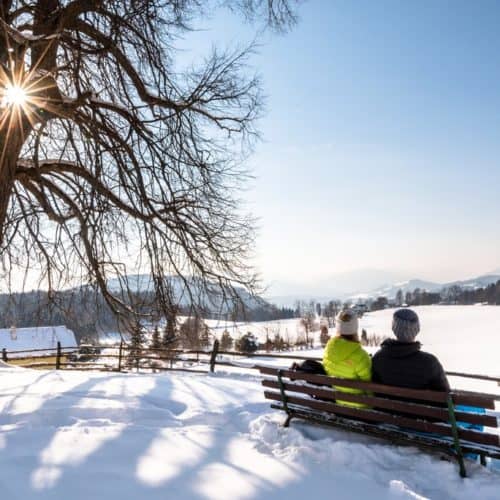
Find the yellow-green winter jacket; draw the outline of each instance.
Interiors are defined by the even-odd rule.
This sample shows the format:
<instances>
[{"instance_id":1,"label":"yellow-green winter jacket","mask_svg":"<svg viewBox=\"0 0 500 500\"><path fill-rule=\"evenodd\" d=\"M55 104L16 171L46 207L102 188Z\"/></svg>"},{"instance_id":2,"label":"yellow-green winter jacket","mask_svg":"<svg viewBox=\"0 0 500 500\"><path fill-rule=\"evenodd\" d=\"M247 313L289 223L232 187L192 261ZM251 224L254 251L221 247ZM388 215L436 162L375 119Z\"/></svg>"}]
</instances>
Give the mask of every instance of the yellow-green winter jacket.
<instances>
[{"instance_id":1,"label":"yellow-green winter jacket","mask_svg":"<svg viewBox=\"0 0 500 500\"><path fill-rule=\"evenodd\" d=\"M368 354L362 347L359 342L346 340L340 337L336 337L329 340L325 348L323 359L323 365L326 371L329 376L355 380L371 381L371 358ZM339 391L354 394L363 394L363 391L357 389L333 386ZM362 408L367 406L359 403L357 403L337 400L337 403L347 406Z\"/></svg>"}]
</instances>

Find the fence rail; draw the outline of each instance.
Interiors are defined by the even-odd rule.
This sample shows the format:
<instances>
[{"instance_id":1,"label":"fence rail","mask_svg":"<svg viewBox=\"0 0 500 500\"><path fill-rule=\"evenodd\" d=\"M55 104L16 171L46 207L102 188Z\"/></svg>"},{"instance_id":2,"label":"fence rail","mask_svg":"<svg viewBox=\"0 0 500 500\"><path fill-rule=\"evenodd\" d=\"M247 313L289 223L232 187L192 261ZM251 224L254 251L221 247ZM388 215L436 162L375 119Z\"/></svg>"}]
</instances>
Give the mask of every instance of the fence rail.
<instances>
[{"instance_id":1,"label":"fence rail","mask_svg":"<svg viewBox=\"0 0 500 500\"><path fill-rule=\"evenodd\" d=\"M322 361L320 357L314 356L303 356L285 353L247 353L235 351L219 351L219 341L216 340L211 350L155 348L142 348L140 353L136 355L131 355L132 347L124 342L115 345L95 346L96 353L82 354L90 359L80 361L70 359L70 355L78 350L72 347L64 347L58 342L56 348L9 351L2 349L2 358L3 362L33 360L33 362L22 364L27 368L45 368L91 370L114 371L120 372L129 370L178 371L200 373L214 372L216 365L252 369L257 369L258 364L236 362L226 357L240 357L248 359L257 358L271 359L310 360ZM500 377L478 374L455 372L445 372L449 376L495 382L500 385ZM205 370L174 366L178 362L204 364L209 367ZM97 352L98 349L118 350L118 353L107 353ZM117 360L117 364L104 363L105 359ZM29 356L29 354L42 352L47 353L39 356ZM56 358L54 362L44 362L40 360ZM196 357L187 357L191 355L196 355ZM101 362L96 362L97 358Z\"/></svg>"}]
</instances>

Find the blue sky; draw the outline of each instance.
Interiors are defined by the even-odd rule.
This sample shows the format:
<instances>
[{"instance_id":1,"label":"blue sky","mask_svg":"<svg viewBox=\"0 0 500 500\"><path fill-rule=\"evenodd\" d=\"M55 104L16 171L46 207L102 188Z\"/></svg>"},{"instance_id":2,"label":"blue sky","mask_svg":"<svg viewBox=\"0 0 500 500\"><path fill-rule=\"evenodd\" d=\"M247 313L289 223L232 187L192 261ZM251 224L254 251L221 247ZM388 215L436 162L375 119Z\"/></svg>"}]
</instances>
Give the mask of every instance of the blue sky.
<instances>
[{"instance_id":1,"label":"blue sky","mask_svg":"<svg viewBox=\"0 0 500 500\"><path fill-rule=\"evenodd\" d=\"M256 242L257 264L265 281L290 280L309 282L332 274L362 268L388 269L412 276L442 281L468 277L500 267L500 188L500 2L421 1L417 2L312 0L300 6L300 21L293 31L285 36L265 35L258 53L250 61L263 78L268 110L260 125L264 137L250 163L256 176L246 196L250 210L259 218L259 235ZM226 43L251 39L254 32L228 13L221 13L203 24L214 40ZM206 31L198 38L206 41Z\"/></svg>"}]
</instances>

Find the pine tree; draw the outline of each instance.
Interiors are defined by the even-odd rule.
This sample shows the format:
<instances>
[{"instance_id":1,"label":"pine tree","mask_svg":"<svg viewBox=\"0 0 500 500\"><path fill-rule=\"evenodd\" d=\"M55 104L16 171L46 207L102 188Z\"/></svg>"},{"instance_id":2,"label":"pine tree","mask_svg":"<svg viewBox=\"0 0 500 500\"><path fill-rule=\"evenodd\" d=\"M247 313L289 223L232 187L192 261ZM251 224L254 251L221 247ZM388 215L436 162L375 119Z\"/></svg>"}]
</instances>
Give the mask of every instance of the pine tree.
<instances>
[{"instance_id":1,"label":"pine tree","mask_svg":"<svg viewBox=\"0 0 500 500\"><path fill-rule=\"evenodd\" d=\"M139 364L142 353L144 338L142 328L139 322L135 322L132 326L130 332L130 340L128 352L128 366L134 366L139 370Z\"/></svg>"},{"instance_id":2,"label":"pine tree","mask_svg":"<svg viewBox=\"0 0 500 500\"><path fill-rule=\"evenodd\" d=\"M276 333L273 340L274 348L278 351L282 351L284 348L284 341L280 334L278 333Z\"/></svg>"},{"instance_id":3,"label":"pine tree","mask_svg":"<svg viewBox=\"0 0 500 500\"><path fill-rule=\"evenodd\" d=\"M245 353L252 353L258 350L258 342L255 336L250 332L249 332L236 341L236 350Z\"/></svg>"},{"instance_id":4,"label":"pine tree","mask_svg":"<svg viewBox=\"0 0 500 500\"><path fill-rule=\"evenodd\" d=\"M151 344L151 348L157 350L161 348L161 340L158 325L155 325L152 336Z\"/></svg>"},{"instance_id":5,"label":"pine tree","mask_svg":"<svg viewBox=\"0 0 500 500\"><path fill-rule=\"evenodd\" d=\"M204 350L208 349L210 345L210 334L209 327L203 322L202 321L200 327L200 331L199 344L201 349Z\"/></svg>"},{"instance_id":6,"label":"pine tree","mask_svg":"<svg viewBox=\"0 0 500 500\"><path fill-rule=\"evenodd\" d=\"M274 342L270 339L268 332L266 335L266 340L264 344L264 348L266 352L268 352L272 351L275 346Z\"/></svg>"},{"instance_id":7,"label":"pine tree","mask_svg":"<svg viewBox=\"0 0 500 500\"><path fill-rule=\"evenodd\" d=\"M201 343L202 323L199 317L195 316L196 317L188 317L180 327L179 334L180 341L183 347L187 349L198 350L201 348Z\"/></svg>"},{"instance_id":8,"label":"pine tree","mask_svg":"<svg viewBox=\"0 0 500 500\"><path fill-rule=\"evenodd\" d=\"M228 351L232 349L233 345L233 340L231 336L227 330L224 330L221 337L220 342L220 350L223 351Z\"/></svg>"}]
</instances>

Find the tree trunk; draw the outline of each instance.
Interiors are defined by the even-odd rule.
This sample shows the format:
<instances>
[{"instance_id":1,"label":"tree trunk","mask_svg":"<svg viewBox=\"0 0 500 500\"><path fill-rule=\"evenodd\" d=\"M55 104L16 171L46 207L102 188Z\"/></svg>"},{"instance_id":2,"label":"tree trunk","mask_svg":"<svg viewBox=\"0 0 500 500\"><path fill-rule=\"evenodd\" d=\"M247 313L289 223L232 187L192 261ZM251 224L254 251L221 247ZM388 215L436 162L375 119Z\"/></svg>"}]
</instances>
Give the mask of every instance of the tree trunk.
<instances>
[{"instance_id":1,"label":"tree trunk","mask_svg":"<svg viewBox=\"0 0 500 500\"><path fill-rule=\"evenodd\" d=\"M17 164L21 151L25 136L24 131L20 125L10 127L8 122L0 130L0 247L3 245L6 231L6 218L15 178Z\"/></svg>"}]
</instances>

